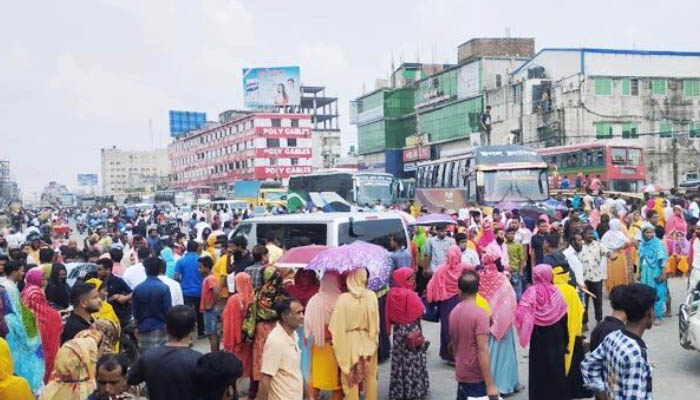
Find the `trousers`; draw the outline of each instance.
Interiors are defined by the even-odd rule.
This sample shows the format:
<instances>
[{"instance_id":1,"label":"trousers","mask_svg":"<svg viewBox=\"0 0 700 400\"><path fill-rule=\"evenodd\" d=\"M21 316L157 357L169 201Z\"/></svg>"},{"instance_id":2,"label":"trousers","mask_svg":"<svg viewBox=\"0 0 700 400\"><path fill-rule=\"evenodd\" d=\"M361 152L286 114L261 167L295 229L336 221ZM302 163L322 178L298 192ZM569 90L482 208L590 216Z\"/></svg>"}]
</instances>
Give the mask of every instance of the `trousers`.
<instances>
[{"instance_id":1,"label":"trousers","mask_svg":"<svg viewBox=\"0 0 700 400\"><path fill-rule=\"evenodd\" d=\"M377 400L378 396L378 388L377 373L378 368L377 353L375 353L369 361L368 374L364 381L364 400ZM341 386L345 396L345 400L359 400L359 385L350 386L348 382L348 375L341 372Z\"/></svg>"}]
</instances>

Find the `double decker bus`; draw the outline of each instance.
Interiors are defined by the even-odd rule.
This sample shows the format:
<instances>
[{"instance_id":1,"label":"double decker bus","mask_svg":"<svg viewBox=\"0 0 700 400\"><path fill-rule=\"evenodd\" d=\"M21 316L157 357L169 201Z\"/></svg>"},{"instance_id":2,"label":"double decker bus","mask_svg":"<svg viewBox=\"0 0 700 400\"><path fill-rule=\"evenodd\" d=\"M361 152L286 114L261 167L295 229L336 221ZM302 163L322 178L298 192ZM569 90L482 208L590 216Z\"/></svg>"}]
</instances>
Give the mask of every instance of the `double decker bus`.
<instances>
[{"instance_id":1,"label":"double decker bus","mask_svg":"<svg viewBox=\"0 0 700 400\"><path fill-rule=\"evenodd\" d=\"M394 204L396 200L396 190L399 184L392 174L386 173L376 173L336 170L328 170L310 174L293 176L289 178L288 189L289 195L296 194L307 204L311 201L310 193L335 192L348 203L360 206L376 205L378 202L385 206Z\"/></svg>"},{"instance_id":2,"label":"double decker bus","mask_svg":"<svg viewBox=\"0 0 700 400\"><path fill-rule=\"evenodd\" d=\"M440 212L442 208L455 210L474 204L492 206L502 202L529 203L546 200L549 196L547 165L539 154L534 150L526 147L513 145L503 145L499 146L484 146L473 149L464 154L439 160L420 163L417 167L415 196L418 203L430 212Z\"/></svg>"},{"instance_id":3,"label":"double decker bus","mask_svg":"<svg viewBox=\"0 0 700 400\"><path fill-rule=\"evenodd\" d=\"M645 156L643 147L617 142L592 142L588 143L539 149L538 151L552 169L556 169L561 179L568 177L573 188L577 174L588 175L590 179L599 176L606 190L621 192L638 192L645 183L646 179Z\"/></svg>"}]
</instances>

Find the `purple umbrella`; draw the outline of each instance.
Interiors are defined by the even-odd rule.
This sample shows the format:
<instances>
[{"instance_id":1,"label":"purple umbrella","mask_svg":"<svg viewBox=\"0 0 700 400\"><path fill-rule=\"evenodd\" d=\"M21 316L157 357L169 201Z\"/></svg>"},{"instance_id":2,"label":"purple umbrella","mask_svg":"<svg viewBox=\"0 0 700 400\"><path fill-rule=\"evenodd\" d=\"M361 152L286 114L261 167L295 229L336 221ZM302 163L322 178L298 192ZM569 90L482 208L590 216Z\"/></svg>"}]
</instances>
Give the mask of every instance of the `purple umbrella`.
<instances>
[{"instance_id":1,"label":"purple umbrella","mask_svg":"<svg viewBox=\"0 0 700 400\"><path fill-rule=\"evenodd\" d=\"M457 225L457 222L450 216L442 214L430 214L421 217L417 219L409 225L416 226L424 226L444 224L450 224Z\"/></svg>"},{"instance_id":2,"label":"purple umbrella","mask_svg":"<svg viewBox=\"0 0 700 400\"><path fill-rule=\"evenodd\" d=\"M305 268L318 271L324 271L333 270L342 273L346 271L351 271L357 268L364 267L369 271L368 288L374 291L377 291L387 286L392 268L393 264L389 256L389 252L380 246L358 240L348 245L344 245L340 247L330 248L316 255Z\"/></svg>"}]
</instances>

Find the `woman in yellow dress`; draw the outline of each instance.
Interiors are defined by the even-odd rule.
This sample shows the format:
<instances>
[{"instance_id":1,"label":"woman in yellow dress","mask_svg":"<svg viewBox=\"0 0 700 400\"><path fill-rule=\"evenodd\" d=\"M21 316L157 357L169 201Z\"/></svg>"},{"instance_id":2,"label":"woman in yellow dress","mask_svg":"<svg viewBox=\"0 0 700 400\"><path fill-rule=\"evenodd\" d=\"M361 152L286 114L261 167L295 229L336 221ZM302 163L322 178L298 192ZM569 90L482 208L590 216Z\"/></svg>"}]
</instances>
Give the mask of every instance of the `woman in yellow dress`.
<instances>
[{"instance_id":1,"label":"woman in yellow dress","mask_svg":"<svg viewBox=\"0 0 700 400\"><path fill-rule=\"evenodd\" d=\"M0 338L0 399L25 400L33 400L34 398L30 387L26 379L14 375L14 366L8 343L2 338Z\"/></svg>"},{"instance_id":2,"label":"woman in yellow dress","mask_svg":"<svg viewBox=\"0 0 700 400\"><path fill-rule=\"evenodd\" d=\"M609 230L605 233L601 239L601 244L608 250L613 253L613 257L607 260L607 291L609 292L613 287L629 283L627 258L625 252L625 248L629 245L629 241L622 231L622 222L618 219L612 219L609 224Z\"/></svg>"},{"instance_id":3,"label":"woman in yellow dress","mask_svg":"<svg viewBox=\"0 0 700 400\"><path fill-rule=\"evenodd\" d=\"M114 353L119 353L119 339L121 332L121 328L119 320L111 304L107 302L107 285L98 279L96 278L91 278L85 282L95 285L102 300L101 307L99 311L91 315L96 320L104 320L108 321L113 325L113 329L116 331L117 339L114 343ZM104 325L100 325L102 328Z\"/></svg>"}]
</instances>

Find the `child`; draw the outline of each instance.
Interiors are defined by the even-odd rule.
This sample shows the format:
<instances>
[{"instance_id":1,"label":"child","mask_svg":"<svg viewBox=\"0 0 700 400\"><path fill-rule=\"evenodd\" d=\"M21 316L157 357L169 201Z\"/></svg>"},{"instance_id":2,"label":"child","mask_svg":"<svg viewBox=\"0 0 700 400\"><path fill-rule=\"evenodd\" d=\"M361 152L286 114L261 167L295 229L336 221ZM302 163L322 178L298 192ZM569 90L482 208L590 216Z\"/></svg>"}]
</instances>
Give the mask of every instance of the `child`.
<instances>
[{"instance_id":1,"label":"child","mask_svg":"<svg viewBox=\"0 0 700 400\"><path fill-rule=\"evenodd\" d=\"M203 314L204 324L204 334L209 337L211 352L219 351L219 340L217 326L218 319L220 311L216 305L216 301L218 297L218 291L217 293L218 283L217 278L212 274L213 262L210 257L201 257L198 259L199 265L199 272L203 278L202 285L202 289L200 306L200 310Z\"/></svg>"}]
</instances>

